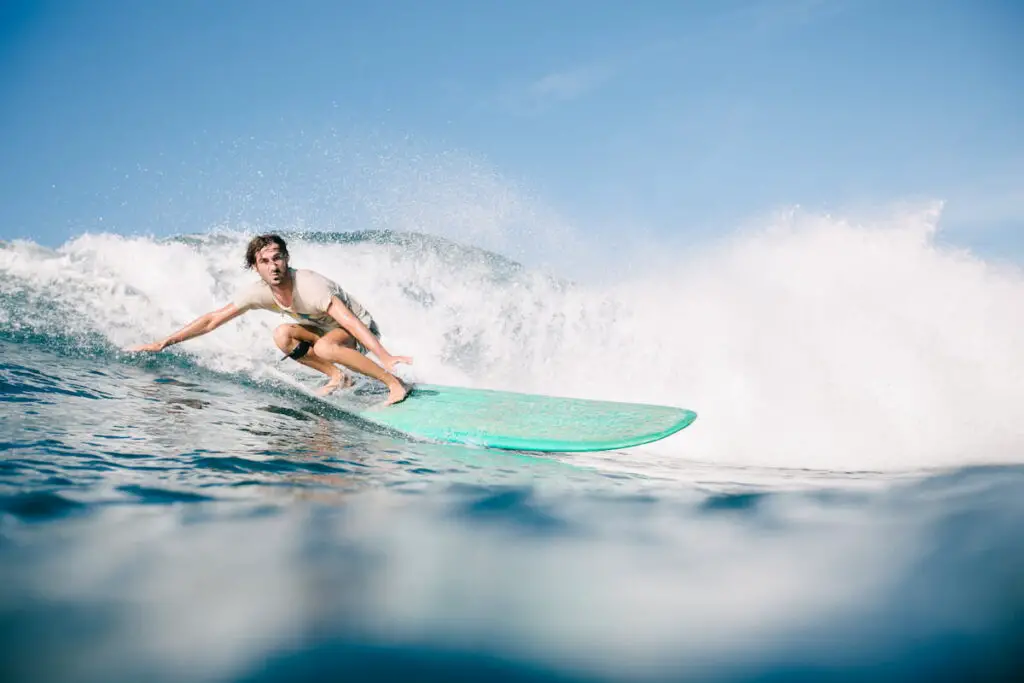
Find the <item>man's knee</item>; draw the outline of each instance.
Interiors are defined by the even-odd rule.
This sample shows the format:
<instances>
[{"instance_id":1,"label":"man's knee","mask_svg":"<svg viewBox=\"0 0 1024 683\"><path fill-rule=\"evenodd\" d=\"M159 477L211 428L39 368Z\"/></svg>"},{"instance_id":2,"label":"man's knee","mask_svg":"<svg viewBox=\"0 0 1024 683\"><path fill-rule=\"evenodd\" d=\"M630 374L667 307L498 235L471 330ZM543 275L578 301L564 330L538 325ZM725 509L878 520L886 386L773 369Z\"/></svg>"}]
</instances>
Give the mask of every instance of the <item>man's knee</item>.
<instances>
[{"instance_id":1,"label":"man's knee","mask_svg":"<svg viewBox=\"0 0 1024 683\"><path fill-rule=\"evenodd\" d=\"M275 328L273 335L275 342L280 350L285 353L287 358L298 360L307 354L312 345L309 341L303 340L300 333L302 329L300 326L291 324L283 324Z\"/></svg>"},{"instance_id":2,"label":"man's knee","mask_svg":"<svg viewBox=\"0 0 1024 683\"><path fill-rule=\"evenodd\" d=\"M324 338L321 338L314 343L313 348L314 353L321 355L328 355L330 347L336 345L329 340Z\"/></svg>"},{"instance_id":3,"label":"man's knee","mask_svg":"<svg viewBox=\"0 0 1024 683\"><path fill-rule=\"evenodd\" d=\"M275 343L284 350L287 347L292 345L292 341L294 337L294 331L295 325L287 324L282 324L275 328L273 335Z\"/></svg>"},{"instance_id":4,"label":"man's knee","mask_svg":"<svg viewBox=\"0 0 1024 683\"><path fill-rule=\"evenodd\" d=\"M312 348L314 352L320 355L329 354L331 348L355 348L355 339L349 335L342 336L340 335L332 335L329 337L323 337L316 341Z\"/></svg>"},{"instance_id":5,"label":"man's knee","mask_svg":"<svg viewBox=\"0 0 1024 683\"><path fill-rule=\"evenodd\" d=\"M278 326L274 331L273 336L275 342L281 351L288 353L300 345L305 349L302 353L311 348L316 338L315 335L310 335L306 329L299 325L286 323Z\"/></svg>"}]
</instances>

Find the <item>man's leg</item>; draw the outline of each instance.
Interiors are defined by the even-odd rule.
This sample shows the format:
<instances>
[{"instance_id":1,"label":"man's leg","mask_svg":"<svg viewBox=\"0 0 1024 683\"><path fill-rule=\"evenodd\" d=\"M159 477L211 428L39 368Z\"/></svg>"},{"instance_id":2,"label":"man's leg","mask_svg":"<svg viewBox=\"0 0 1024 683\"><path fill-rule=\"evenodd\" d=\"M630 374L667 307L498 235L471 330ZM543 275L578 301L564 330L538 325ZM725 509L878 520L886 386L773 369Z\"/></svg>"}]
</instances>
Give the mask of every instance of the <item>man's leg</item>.
<instances>
[{"instance_id":1,"label":"man's leg","mask_svg":"<svg viewBox=\"0 0 1024 683\"><path fill-rule=\"evenodd\" d=\"M351 385L351 379L331 362L320 357L314 352L313 347L320 338L319 334L308 328L295 324L284 324L277 327L274 332L274 342L282 352L290 355L301 364L328 375L329 381L317 392L322 395L328 394L340 387Z\"/></svg>"},{"instance_id":2,"label":"man's leg","mask_svg":"<svg viewBox=\"0 0 1024 683\"><path fill-rule=\"evenodd\" d=\"M339 364L384 383L389 388L389 395L384 404L387 405L399 402L405 398L407 390L400 380L356 349L356 340L345 329L334 329L324 334L314 345L313 349L320 358Z\"/></svg>"}]
</instances>

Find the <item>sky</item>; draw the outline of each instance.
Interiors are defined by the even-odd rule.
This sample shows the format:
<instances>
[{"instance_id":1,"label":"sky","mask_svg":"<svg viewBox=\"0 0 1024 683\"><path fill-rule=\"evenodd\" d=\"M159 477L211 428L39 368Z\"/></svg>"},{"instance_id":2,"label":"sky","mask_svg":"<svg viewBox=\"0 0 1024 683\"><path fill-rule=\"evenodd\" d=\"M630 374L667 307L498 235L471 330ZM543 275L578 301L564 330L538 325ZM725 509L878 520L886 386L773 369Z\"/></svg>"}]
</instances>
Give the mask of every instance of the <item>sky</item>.
<instances>
[{"instance_id":1,"label":"sky","mask_svg":"<svg viewBox=\"0 0 1024 683\"><path fill-rule=\"evenodd\" d=\"M757 215L791 205L834 212L910 202L943 201L943 238L988 253L1024 262L1024 2L1013 0L578 0L330 2L64 0L60 2L8 0L0 4L0 239L29 239L52 247L87 231L165 235L202 232L232 221L302 223L317 230L389 226L388 205L414 195L422 213L434 200L464 221L489 220L483 214L512 201L598 237L642 233L678 242L713 238Z\"/></svg>"}]
</instances>

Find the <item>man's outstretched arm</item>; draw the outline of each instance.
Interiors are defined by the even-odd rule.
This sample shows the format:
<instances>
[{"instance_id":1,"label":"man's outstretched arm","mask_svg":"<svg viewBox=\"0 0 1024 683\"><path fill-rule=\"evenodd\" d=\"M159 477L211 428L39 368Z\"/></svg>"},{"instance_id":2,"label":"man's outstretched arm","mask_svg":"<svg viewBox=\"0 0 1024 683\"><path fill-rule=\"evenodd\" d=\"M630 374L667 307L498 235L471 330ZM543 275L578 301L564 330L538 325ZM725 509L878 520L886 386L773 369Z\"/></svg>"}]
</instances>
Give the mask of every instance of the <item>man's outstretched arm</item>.
<instances>
[{"instance_id":1,"label":"man's outstretched arm","mask_svg":"<svg viewBox=\"0 0 1024 683\"><path fill-rule=\"evenodd\" d=\"M180 343L212 331L229 321L242 314L245 310L238 308L234 303L230 303L220 309L206 313L164 339L156 342L128 347L128 351L138 351L159 352L169 346Z\"/></svg>"}]
</instances>

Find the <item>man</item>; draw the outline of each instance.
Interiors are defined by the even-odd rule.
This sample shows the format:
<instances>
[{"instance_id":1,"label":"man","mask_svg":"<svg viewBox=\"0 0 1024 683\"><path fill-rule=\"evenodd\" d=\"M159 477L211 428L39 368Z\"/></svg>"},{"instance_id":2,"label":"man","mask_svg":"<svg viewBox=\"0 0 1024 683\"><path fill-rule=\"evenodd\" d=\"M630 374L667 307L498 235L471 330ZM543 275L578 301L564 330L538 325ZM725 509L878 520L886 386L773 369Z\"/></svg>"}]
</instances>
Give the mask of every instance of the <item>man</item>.
<instances>
[{"instance_id":1,"label":"man","mask_svg":"<svg viewBox=\"0 0 1024 683\"><path fill-rule=\"evenodd\" d=\"M396 363L413 363L410 357L391 355L379 341L379 330L371 315L337 284L314 271L289 268L287 245L279 235L268 234L255 237L249 242L246 252L246 268L255 268L261 279L238 293L232 302L217 310L206 313L162 341L130 347L129 351L158 352L167 347L210 332L249 310L260 309L283 313L298 321L298 324L282 324L275 329L273 337L278 348L290 358L327 375L329 380L318 392L323 396L352 381L334 364L338 364L383 382L390 391L384 405L397 403L405 398L407 389L393 373ZM368 349L380 360L380 366L365 355Z\"/></svg>"}]
</instances>

